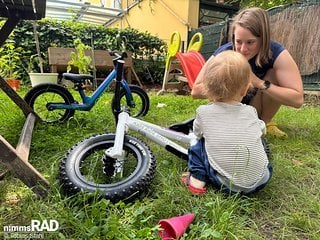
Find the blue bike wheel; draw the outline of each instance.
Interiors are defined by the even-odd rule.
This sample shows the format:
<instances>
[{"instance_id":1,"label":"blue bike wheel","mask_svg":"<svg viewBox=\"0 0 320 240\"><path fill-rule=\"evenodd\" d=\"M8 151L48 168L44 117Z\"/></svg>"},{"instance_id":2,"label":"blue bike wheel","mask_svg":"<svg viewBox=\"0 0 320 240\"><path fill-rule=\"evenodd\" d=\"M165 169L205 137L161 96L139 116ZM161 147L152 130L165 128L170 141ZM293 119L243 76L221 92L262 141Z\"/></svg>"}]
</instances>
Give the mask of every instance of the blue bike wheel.
<instances>
[{"instance_id":1,"label":"blue bike wheel","mask_svg":"<svg viewBox=\"0 0 320 240\"><path fill-rule=\"evenodd\" d=\"M62 86L55 84L51 84L40 84L32 88L26 95L24 99L27 103L41 119L43 122L50 123L61 123L67 120L73 116L75 111L70 109L58 109L52 110L48 109L48 104L53 103L57 103L70 104L74 103L74 99L70 92Z\"/></svg>"},{"instance_id":2,"label":"blue bike wheel","mask_svg":"<svg viewBox=\"0 0 320 240\"><path fill-rule=\"evenodd\" d=\"M132 100L134 101L130 101L130 99L128 99L126 90L123 87L120 92L120 98L119 96L120 102L120 107L124 107L129 111L131 116L134 117L145 116L147 113L149 109L150 101L148 96L146 92L141 88L135 85L129 85L129 87L131 92ZM118 105L117 104L116 99L117 98L113 97L112 104L112 109L114 113Z\"/></svg>"}]
</instances>

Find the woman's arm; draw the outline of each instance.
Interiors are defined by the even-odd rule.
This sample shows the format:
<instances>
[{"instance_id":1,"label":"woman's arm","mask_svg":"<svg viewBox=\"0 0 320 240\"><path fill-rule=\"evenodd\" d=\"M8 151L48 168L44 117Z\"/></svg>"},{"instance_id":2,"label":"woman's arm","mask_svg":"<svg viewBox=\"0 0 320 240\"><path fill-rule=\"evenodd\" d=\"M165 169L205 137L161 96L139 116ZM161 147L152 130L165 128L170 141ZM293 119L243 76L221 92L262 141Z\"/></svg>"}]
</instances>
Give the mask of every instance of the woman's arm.
<instances>
[{"instance_id":1,"label":"woman's arm","mask_svg":"<svg viewBox=\"0 0 320 240\"><path fill-rule=\"evenodd\" d=\"M301 107L304 101L303 94L303 86L301 76L298 68L290 53L285 49L277 58L274 63L273 70L270 70L275 74L267 74L264 80L268 80L272 83L268 89L263 92L276 100L283 105L290 106L297 108ZM257 77L252 74L251 78L253 86L261 89L263 88L263 81Z\"/></svg>"}]
</instances>

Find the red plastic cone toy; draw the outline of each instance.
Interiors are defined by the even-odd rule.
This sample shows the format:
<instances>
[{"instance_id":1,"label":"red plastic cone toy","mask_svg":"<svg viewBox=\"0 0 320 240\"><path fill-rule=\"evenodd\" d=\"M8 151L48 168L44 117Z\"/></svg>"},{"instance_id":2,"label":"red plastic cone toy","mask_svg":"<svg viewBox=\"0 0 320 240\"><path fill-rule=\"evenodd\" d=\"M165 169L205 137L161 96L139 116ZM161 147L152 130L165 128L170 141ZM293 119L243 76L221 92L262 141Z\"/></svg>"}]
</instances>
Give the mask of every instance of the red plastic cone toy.
<instances>
[{"instance_id":1,"label":"red plastic cone toy","mask_svg":"<svg viewBox=\"0 0 320 240\"><path fill-rule=\"evenodd\" d=\"M184 233L195 217L195 214L190 214L185 215L171 218L167 219L163 219L159 221L160 229L158 232L162 240L177 239L179 239Z\"/></svg>"}]
</instances>

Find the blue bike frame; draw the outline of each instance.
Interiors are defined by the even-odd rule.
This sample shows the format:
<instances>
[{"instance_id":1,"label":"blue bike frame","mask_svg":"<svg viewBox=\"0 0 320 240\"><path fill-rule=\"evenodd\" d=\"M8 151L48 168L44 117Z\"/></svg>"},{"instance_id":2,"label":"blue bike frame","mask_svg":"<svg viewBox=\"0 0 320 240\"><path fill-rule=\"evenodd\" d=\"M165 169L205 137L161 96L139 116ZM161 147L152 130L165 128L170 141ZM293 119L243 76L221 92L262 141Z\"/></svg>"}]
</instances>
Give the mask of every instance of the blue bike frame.
<instances>
[{"instance_id":1,"label":"blue bike frame","mask_svg":"<svg viewBox=\"0 0 320 240\"><path fill-rule=\"evenodd\" d=\"M105 90L117 76L117 71L115 68L105 79L93 93L91 96L86 96L83 90L84 89L79 89L79 92L82 100L82 104L77 103L77 102L71 104L59 103L49 103L47 107L52 110L59 109L70 109L75 110L88 111L93 107L97 100L98 100ZM125 80L126 79L122 79L121 82L121 86L125 89L126 95L127 104L131 107L135 107L134 101L129 86Z\"/></svg>"}]
</instances>

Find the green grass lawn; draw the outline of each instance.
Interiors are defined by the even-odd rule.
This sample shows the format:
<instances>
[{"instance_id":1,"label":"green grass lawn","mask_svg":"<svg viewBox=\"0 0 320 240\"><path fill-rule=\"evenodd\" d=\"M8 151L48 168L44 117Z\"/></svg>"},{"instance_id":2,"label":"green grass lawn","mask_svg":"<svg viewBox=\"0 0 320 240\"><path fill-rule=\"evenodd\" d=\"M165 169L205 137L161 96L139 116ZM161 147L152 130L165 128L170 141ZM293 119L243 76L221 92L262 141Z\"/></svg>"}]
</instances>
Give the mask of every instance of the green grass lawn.
<instances>
[{"instance_id":1,"label":"green grass lawn","mask_svg":"<svg viewBox=\"0 0 320 240\"><path fill-rule=\"evenodd\" d=\"M45 177L49 180L51 187L48 198L38 199L24 184L9 173L0 183L0 240L7 236L3 231L3 226L28 226L32 220L48 220L53 219L59 221L59 230L51 233L44 232L41 239L159 239L157 222L161 219L185 214L191 212L196 214L196 218L182 239L313 239L320 239L320 161L320 107L316 105L306 104L300 109L282 107L274 119L282 129L288 133L289 138L284 140L268 137L271 150L274 173L272 180L262 191L251 197L229 196L220 193L209 187L208 193L203 197L191 196L179 181L179 173L186 170L187 164L158 146L147 141L157 160L157 171L151 187L142 198L130 203L121 202L113 204L106 200L93 200L85 194L79 194L75 197L66 197L61 193L59 183L57 179L59 163L69 148L79 141L97 133L114 132L115 126L110 107L112 94L106 93L90 112L76 112L75 117L66 124L58 125L37 124L34 129L29 161ZM143 119L164 126L184 120L194 115L197 106L207 101L194 100L189 96L169 94L158 96L153 92L149 92L151 102L150 111ZM15 147L25 120L21 111L1 90L0 95L0 134ZM4 166L0 165L0 173L5 171ZM165 103L164 107L157 107L159 103ZM26 93L22 90L18 93L22 96Z\"/></svg>"}]
</instances>

